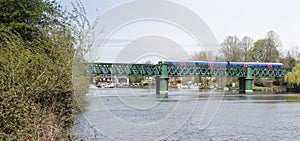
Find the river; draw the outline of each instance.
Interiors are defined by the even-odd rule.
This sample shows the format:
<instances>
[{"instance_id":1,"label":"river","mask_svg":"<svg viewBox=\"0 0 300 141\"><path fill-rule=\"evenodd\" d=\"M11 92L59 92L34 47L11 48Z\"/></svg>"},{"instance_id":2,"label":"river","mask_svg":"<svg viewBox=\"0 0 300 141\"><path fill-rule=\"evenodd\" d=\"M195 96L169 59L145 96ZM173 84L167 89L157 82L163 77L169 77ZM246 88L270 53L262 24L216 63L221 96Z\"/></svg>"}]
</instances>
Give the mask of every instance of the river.
<instances>
[{"instance_id":1,"label":"river","mask_svg":"<svg viewBox=\"0 0 300 141\"><path fill-rule=\"evenodd\" d=\"M170 90L168 97L157 96L154 89L113 88L99 88L91 87L87 95L89 103L87 111L76 119L77 123L71 131L78 136L78 139L87 140L160 140L164 141L199 140L209 141L230 140L300 140L300 95L296 94L246 94L215 92L216 91L206 92L200 92L192 90Z\"/></svg>"}]
</instances>

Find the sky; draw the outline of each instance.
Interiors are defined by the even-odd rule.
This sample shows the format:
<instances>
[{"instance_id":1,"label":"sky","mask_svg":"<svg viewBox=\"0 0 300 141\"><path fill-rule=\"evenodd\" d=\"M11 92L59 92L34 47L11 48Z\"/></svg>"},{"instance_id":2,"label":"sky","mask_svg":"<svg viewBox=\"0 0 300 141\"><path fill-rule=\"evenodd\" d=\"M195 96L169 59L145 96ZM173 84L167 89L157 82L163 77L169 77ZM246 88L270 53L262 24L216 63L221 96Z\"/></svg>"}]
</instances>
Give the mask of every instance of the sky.
<instances>
[{"instance_id":1,"label":"sky","mask_svg":"<svg viewBox=\"0 0 300 141\"><path fill-rule=\"evenodd\" d=\"M275 31L279 36L279 37L282 42L282 50L286 50L291 47L300 47L300 2L299 0L228 0L224 1L220 0L170 0L174 2L189 9L201 17L214 35L218 43L222 42L226 36L233 35L239 37L240 39L244 36L249 36L256 40L264 38L267 32L271 30ZM106 11L123 3L130 2L125 0L81 0L86 9L89 20L94 21L96 16L103 13ZM170 33L171 30L174 37L169 37L177 41L181 37L182 44L188 46L192 46L196 43L193 43L192 38L184 37L179 36L182 31L179 30L164 24L149 22L143 25L139 24L134 25L135 31L151 32L155 33L152 28L148 28L142 27L148 25L154 26L161 32ZM120 45L120 40L126 41L128 37L134 37L132 30L129 26L123 29L123 37L121 29L114 45L116 46ZM74 0L62 0L58 2L63 6L64 6L70 9L70 4ZM188 47L189 53L196 51L196 48ZM167 36L173 36L168 34L163 34Z\"/></svg>"}]
</instances>

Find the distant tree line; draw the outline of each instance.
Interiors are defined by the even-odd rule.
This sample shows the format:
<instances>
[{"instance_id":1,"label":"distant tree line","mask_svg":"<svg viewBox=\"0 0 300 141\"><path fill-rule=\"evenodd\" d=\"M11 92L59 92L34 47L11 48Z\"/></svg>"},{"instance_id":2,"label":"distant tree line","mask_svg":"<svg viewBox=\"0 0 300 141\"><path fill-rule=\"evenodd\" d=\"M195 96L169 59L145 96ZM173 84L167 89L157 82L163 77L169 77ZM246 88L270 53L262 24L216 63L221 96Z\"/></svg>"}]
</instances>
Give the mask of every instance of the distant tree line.
<instances>
[{"instance_id":1,"label":"distant tree line","mask_svg":"<svg viewBox=\"0 0 300 141\"><path fill-rule=\"evenodd\" d=\"M244 36L241 40L236 36L227 36L220 45L221 46L220 50L220 55L215 57L217 62L218 61L241 62L266 62L283 63L285 68L291 68L295 66L299 61L300 55L298 47L291 47L285 50L284 49L278 34L274 31L270 31L266 33L265 38L254 41L250 36ZM193 60L207 60L210 53L204 51L200 51L194 53L192 57ZM296 74L295 72L293 76L289 75L285 80L291 83L295 83ZM263 84L260 79L255 79L255 83Z\"/></svg>"},{"instance_id":2,"label":"distant tree line","mask_svg":"<svg viewBox=\"0 0 300 141\"><path fill-rule=\"evenodd\" d=\"M291 54L291 52L297 52L299 51L295 48L289 48L287 52L283 53L283 49L281 41L278 34L274 31L271 31L267 32L266 37L262 39L258 39L258 40L254 42L252 38L248 36L244 36L241 41L237 36L227 36L221 44L221 48L220 51L223 57L224 61L245 62L267 62L282 63L287 67L291 67L295 66L296 62L296 60L299 56L299 54L294 54L296 53Z\"/></svg>"}]
</instances>

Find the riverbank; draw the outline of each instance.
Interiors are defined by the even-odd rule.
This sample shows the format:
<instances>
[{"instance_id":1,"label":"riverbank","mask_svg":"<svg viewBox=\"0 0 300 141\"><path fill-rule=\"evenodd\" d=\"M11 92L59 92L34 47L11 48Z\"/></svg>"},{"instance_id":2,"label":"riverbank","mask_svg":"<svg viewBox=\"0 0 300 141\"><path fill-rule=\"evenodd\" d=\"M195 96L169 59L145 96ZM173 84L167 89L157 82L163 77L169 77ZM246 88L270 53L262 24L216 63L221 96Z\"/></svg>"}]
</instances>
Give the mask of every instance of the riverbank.
<instances>
[{"instance_id":1,"label":"riverbank","mask_svg":"<svg viewBox=\"0 0 300 141\"><path fill-rule=\"evenodd\" d=\"M299 93L300 95L300 88L296 89L292 88L286 88L285 86L281 86L265 87L254 86L252 89L253 89L253 93L262 94L274 94L291 93ZM190 90L202 92L212 92L210 91L221 92L238 93L239 91L239 89L238 88L234 88L230 87L224 90L225 89L219 88L206 88L208 89L200 88L181 88L183 89L177 88L171 88L170 86L169 90ZM142 89L154 89L155 91L155 86L151 86L153 85L149 86L139 86L121 87L112 87L115 88L122 88L127 89L125 88ZM250 92L249 94L251 94Z\"/></svg>"}]
</instances>

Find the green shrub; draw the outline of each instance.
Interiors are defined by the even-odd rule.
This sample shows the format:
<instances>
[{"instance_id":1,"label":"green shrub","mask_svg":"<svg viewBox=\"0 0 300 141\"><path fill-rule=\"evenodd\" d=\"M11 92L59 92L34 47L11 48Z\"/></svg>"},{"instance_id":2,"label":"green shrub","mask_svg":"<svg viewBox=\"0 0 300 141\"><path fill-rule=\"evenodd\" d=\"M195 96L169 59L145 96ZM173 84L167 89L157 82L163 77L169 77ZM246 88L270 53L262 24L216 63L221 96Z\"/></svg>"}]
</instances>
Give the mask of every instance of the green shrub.
<instances>
[{"instance_id":1,"label":"green shrub","mask_svg":"<svg viewBox=\"0 0 300 141\"><path fill-rule=\"evenodd\" d=\"M8 137L14 139L50 139L48 138L57 139L66 135L67 128L72 125L75 114L78 108L74 101L72 81L72 67L74 51L71 47L56 47L52 40L42 40L36 39L31 42L25 41L19 36L7 31L2 27L0 36L1 40L0 47L1 48L0 53L0 110L1 115L0 118L0 140Z\"/></svg>"}]
</instances>

